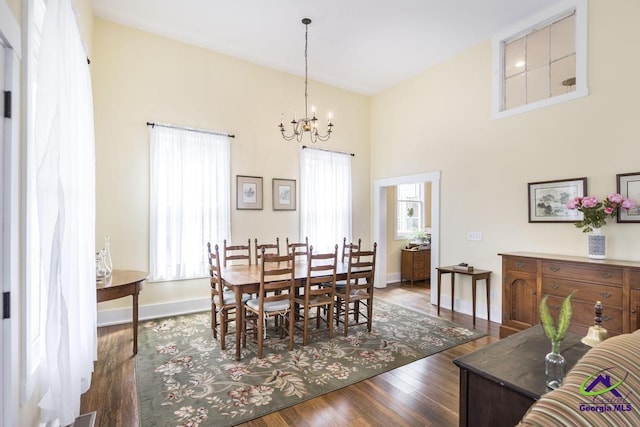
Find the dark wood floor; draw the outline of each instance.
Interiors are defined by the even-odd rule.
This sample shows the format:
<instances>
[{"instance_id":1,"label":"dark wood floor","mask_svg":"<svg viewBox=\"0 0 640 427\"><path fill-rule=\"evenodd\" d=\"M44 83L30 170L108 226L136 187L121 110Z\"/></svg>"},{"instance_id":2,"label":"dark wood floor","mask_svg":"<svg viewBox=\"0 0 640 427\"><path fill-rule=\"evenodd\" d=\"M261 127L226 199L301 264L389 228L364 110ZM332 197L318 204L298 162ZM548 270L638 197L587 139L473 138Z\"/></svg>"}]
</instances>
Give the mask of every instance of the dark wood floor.
<instances>
[{"instance_id":1,"label":"dark wood floor","mask_svg":"<svg viewBox=\"0 0 640 427\"><path fill-rule=\"evenodd\" d=\"M477 318L476 329L489 335L479 339L450 349L358 383L254 420L241 425L248 427L271 426L458 426L459 373L452 360L498 340L499 324ZM91 389L82 396L81 413L97 411L96 426L108 427L117 426L122 427L139 425L136 390L135 361L131 354L132 344L131 324L98 328L98 358L93 376ZM376 295L396 304L435 315L437 308L429 303L429 286L391 284L385 289L376 289ZM472 328L472 317L442 309L441 316L465 327Z\"/></svg>"}]
</instances>

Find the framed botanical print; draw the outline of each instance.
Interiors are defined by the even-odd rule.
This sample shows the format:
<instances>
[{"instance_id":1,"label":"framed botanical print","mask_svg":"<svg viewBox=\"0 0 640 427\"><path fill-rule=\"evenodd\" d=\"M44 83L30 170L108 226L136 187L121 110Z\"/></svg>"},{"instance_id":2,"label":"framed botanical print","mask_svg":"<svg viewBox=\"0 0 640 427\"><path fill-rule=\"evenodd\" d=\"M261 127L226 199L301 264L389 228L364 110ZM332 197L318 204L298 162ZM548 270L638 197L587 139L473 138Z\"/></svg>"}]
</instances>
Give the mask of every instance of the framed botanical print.
<instances>
[{"instance_id":1,"label":"framed botanical print","mask_svg":"<svg viewBox=\"0 0 640 427\"><path fill-rule=\"evenodd\" d=\"M272 184L272 191L273 209L274 211L285 210L296 210L296 181L291 179L286 179L274 178Z\"/></svg>"},{"instance_id":2,"label":"framed botanical print","mask_svg":"<svg viewBox=\"0 0 640 427\"><path fill-rule=\"evenodd\" d=\"M617 214L617 222L621 223L626 222L636 223L640 221L640 172L633 173L617 174L617 192L624 197L633 201L636 205L630 209L625 209L619 208Z\"/></svg>"},{"instance_id":3,"label":"framed botanical print","mask_svg":"<svg viewBox=\"0 0 640 427\"><path fill-rule=\"evenodd\" d=\"M263 210L263 181L262 177L248 176L237 175L237 210Z\"/></svg>"}]
</instances>

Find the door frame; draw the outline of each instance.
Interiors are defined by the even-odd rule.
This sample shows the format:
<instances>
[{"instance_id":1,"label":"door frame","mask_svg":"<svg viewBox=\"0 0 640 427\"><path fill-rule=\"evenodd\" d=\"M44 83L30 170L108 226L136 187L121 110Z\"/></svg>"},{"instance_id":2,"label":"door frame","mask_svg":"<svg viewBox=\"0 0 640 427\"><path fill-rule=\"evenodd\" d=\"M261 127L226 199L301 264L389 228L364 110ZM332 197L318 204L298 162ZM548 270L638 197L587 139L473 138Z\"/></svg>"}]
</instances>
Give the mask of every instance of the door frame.
<instances>
[{"instance_id":1,"label":"door frame","mask_svg":"<svg viewBox=\"0 0 640 427\"><path fill-rule=\"evenodd\" d=\"M376 267L375 287L382 288L387 287L387 225L388 221L387 214L387 188L403 184L408 184L420 182L431 183L431 268L430 275L431 283L436 283L437 278L436 268L439 264L439 245L440 211L439 203L440 197L440 170L419 174L378 179L374 181L373 222L373 240L377 242L378 260ZM431 303L434 304L437 299L437 294L432 286L431 291Z\"/></svg>"},{"instance_id":2,"label":"door frame","mask_svg":"<svg viewBox=\"0 0 640 427\"><path fill-rule=\"evenodd\" d=\"M20 272L20 168L19 119L21 115L20 102L20 78L21 42L20 27L13 13L4 0L0 0L0 37L5 55L3 91L11 91L11 118L5 118L3 113L0 120L3 120L3 131L0 137L0 144L2 167L0 206L0 241L2 246L0 252L0 280L2 284L2 292L10 292L10 318L6 319L2 315L0 339L2 362L0 368L0 407L1 421L3 425L18 425L19 391L19 362L20 358L19 349L20 301L19 294Z\"/></svg>"}]
</instances>

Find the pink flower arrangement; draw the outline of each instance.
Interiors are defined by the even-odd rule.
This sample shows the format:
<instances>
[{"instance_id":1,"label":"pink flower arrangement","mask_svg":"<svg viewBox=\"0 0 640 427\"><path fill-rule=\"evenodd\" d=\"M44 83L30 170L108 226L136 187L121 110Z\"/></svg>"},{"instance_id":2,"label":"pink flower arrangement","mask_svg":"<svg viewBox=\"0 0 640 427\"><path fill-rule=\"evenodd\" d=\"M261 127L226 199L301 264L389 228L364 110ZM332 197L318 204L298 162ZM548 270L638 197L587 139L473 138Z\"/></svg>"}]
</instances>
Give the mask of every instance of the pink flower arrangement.
<instances>
[{"instance_id":1,"label":"pink flower arrangement","mask_svg":"<svg viewBox=\"0 0 640 427\"><path fill-rule=\"evenodd\" d=\"M629 210L635 206L635 202L616 193L611 193L603 201L599 201L595 196L578 197L571 200L566 205L569 210L577 210L583 213L583 220L575 223L576 227L583 228L583 232L591 232L595 228L600 228L606 224L606 217L616 217L619 208Z\"/></svg>"}]
</instances>

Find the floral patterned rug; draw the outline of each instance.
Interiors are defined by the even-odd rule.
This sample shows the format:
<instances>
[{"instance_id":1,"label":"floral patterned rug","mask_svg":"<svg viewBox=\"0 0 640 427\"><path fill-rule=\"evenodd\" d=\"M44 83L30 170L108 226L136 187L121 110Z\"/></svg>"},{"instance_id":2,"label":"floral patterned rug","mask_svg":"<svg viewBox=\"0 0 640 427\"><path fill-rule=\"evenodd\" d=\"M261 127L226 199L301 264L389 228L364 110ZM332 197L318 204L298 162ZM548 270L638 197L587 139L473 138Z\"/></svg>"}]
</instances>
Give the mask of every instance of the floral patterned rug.
<instances>
[{"instance_id":1,"label":"floral patterned rug","mask_svg":"<svg viewBox=\"0 0 640 427\"><path fill-rule=\"evenodd\" d=\"M226 350L221 350L218 341L212 338L209 312L159 319L141 323L136 364L138 397L141 426L230 426L250 420L346 386L480 337L485 334L457 326L453 323L375 299L372 334L367 333L365 325L350 327L348 338L337 332L330 341L326 333L311 335L310 344L304 348L301 344L301 332L296 330L296 344L293 351L288 351L286 343L266 345L263 360L257 359L255 343L249 341L240 361L235 361L235 344L232 335L228 337Z\"/></svg>"}]
</instances>

